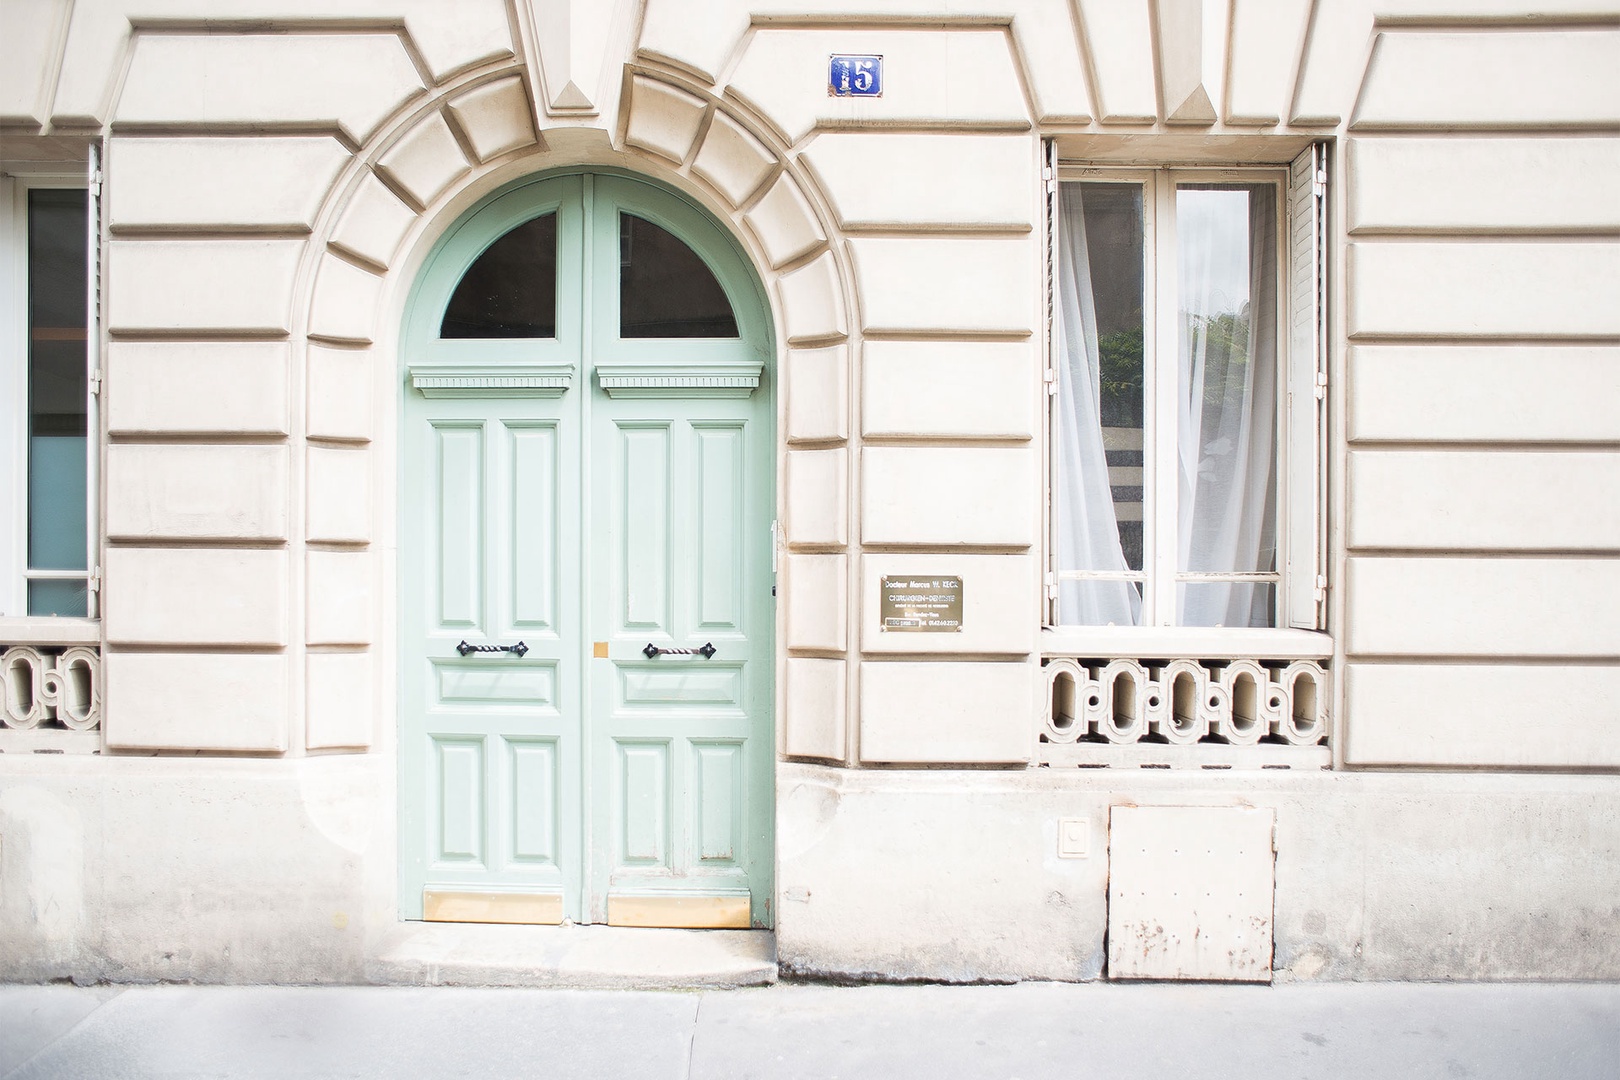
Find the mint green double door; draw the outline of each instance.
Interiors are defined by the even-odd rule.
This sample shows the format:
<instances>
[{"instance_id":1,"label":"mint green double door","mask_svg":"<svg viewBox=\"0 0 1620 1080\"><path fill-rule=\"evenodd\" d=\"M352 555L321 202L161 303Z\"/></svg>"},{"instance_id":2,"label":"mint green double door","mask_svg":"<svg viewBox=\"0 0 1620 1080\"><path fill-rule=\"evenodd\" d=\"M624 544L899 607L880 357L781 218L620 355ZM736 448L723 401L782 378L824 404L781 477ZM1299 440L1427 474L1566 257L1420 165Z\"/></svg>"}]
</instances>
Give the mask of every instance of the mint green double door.
<instances>
[{"instance_id":1,"label":"mint green double door","mask_svg":"<svg viewBox=\"0 0 1620 1080\"><path fill-rule=\"evenodd\" d=\"M571 176L518 187L472 215L431 258L407 329L401 544L401 910L406 918L490 922L588 922L638 926L770 926L772 813L773 419L759 294L730 241L684 201L627 178ZM735 335L700 337L672 318L654 328L686 336L653 337L618 309L646 305L630 291L666 280L626 270L627 239L642 236L620 219L632 209L703 260L732 310ZM556 216L555 230L532 228L510 244L556 241L556 309L548 338L543 317L521 325L530 337L450 337L457 282L465 278L496 298L488 281L533 269L514 256L492 267L482 257L539 207ZM661 259L664 238L639 245ZM727 330L711 318L698 331Z\"/></svg>"}]
</instances>

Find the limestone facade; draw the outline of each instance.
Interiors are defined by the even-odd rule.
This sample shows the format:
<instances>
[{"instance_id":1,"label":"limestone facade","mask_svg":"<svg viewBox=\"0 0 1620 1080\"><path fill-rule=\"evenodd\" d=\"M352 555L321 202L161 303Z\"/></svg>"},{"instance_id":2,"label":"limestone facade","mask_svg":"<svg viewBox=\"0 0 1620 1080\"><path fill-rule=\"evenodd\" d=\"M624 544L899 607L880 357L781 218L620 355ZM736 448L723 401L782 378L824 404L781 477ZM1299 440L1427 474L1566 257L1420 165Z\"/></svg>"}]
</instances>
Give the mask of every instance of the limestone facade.
<instances>
[{"instance_id":1,"label":"limestone facade","mask_svg":"<svg viewBox=\"0 0 1620 1080\"><path fill-rule=\"evenodd\" d=\"M478 200L518 177L587 166L652 177L708 211L746 250L770 300L777 412L776 943L786 969L841 976L954 980L1106 977L1111 806L1270 810L1276 869L1267 948L1275 978L1620 978L1620 29L1613 0L908 0L876 5L840 0L241 0L225 18L207 0L0 0L0 173L19 182L101 164L95 619L0 618L6 659L88 649L96 674L30 682L95 699L98 730L0 729L0 979L358 981L397 921L401 330L417 273L438 239ZM1047 147L1061 166L1286 166L1314 143L1328 147L1323 629L1074 635L1049 626ZM1306 748L1148 739L1093 756L1051 749L1058 661L1176 661L1309 663L1325 677L1290 691L1326 736ZM972 581L961 636L880 633L878 580L936 570ZM828 96L830 53L881 54L887 87L878 99Z\"/></svg>"}]
</instances>

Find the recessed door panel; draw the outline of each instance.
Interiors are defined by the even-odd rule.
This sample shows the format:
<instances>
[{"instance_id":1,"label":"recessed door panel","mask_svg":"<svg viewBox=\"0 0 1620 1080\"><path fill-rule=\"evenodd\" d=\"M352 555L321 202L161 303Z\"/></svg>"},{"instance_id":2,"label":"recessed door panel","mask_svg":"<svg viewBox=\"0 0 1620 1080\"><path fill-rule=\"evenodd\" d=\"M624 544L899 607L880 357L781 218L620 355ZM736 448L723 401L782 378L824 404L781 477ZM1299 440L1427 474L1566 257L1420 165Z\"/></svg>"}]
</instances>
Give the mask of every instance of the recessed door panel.
<instances>
[{"instance_id":1,"label":"recessed door panel","mask_svg":"<svg viewBox=\"0 0 1620 1080\"><path fill-rule=\"evenodd\" d=\"M438 586L440 626L451 628L477 627L481 620L483 588L482 529L484 518L482 499L484 488L483 425L436 425L437 462L435 522L439 539L435 569Z\"/></svg>"},{"instance_id":2,"label":"recessed door panel","mask_svg":"<svg viewBox=\"0 0 1620 1080\"><path fill-rule=\"evenodd\" d=\"M734 861L740 844L743 805L741 745L734 743L710 743L696 742L692 744L693 760L693 797L695 804L692 817L696 825L694 851L695 861L711 866Z\"/></svg>"},{"instance_id":3,"label":"recessed door panel","mask_svg":"<svg viewBox=\"0 0 1620 1080\"><path fill-rule=\"evenodd\" d=\"M668 625L670 572L671 567L669 507L670 457L670 431L667 425L621 427L622 482L618 487L622 499L616 516L622 525L618 532L622 559L619 584L623 603L622 628L632 630L663 631Z\"/></svg>"},{"instance_id":4,"label":"recessed door panel","mask_svg":"<svg viewBox=\"0 0 1620 1080\"><path fill-rule=\"evenodd\" d=\"M556 633L558 588L563 571L559 563L558 438L557 425L525 426L506 424L505 429L511 463L511 477L507 495L511 503L512 538L506 579L511 584L512 628L532 631Z\"/></svg>"},{"instance_id":5,"label":"recessed door panel","mask_svg":"<svg viewBox=\"0 0 1620 1080\"><path fill-rule=\"evenodd\" d=\"M669 747L667 743L639 742L620 742L618 746L618 778L615 810L619 823L620 863L643 868L667 866L669 849Z\"/></svg>"},{"instance_id":6,"label":"recessed door panel","mask_svg":"<svg viewBox=\"0 0 1620 1080\"><path fill-rule=\"evenodd\" d=\"M544 661L471 660L459 658L434 663L436 703L464 710L524 706L547 712L555 712L557 695L557 673L555 663Z\"/></svg>"},{"instance_id":7,"label":"recessed door panel","mask_svg":"<svg viewBox=\"0 0 1620 1080\"><path fill-rule=\"evenodd\" d=\"M438 840L435 857L442 863L482 863L485 846L484 744L480 739L441 739L433 741L438 787Z\"/></svg>"},{"instance_id":8,"label":"recessed door panel","mask_svg":"<svg viewBox=\"0 0 1620 1080\"><path fill-rule=\"evenodd\" d=\"M508 862L555 863L557 851L557 756L555 740L507 739L508 772L511 795L510 846L507 854Z\"/></svg>"},{"instance_id":9,"label":"recessed door panel","mask_svg":"<svg viewBox=\"0 0 1620 1080\"><path fill-rule=\"evenodd\" d=\"M741 622L743 561L740 557L743 540L739 534L745 522L743 473L743 432L740 426L702 426L692 428L698 481L694 506L689 509L697 526L696 546L697 550L696 612L699 629L738 631Z\"/></svg>"},{"instance_id":10,"label":"recessed door panel","mask_svg":"<svg viewBox=\"0 0 1620 1080\"><path fill-rule=\"evenodd\" d=\"M670 710L684 707L709 712L722 711L740 715L742 707L742 668L736 665L723 666L706 664L700 667L689 662L683 669L672 665L618 666L621 687L618 699L626 710Z\"/></svg>"}]
</instances>

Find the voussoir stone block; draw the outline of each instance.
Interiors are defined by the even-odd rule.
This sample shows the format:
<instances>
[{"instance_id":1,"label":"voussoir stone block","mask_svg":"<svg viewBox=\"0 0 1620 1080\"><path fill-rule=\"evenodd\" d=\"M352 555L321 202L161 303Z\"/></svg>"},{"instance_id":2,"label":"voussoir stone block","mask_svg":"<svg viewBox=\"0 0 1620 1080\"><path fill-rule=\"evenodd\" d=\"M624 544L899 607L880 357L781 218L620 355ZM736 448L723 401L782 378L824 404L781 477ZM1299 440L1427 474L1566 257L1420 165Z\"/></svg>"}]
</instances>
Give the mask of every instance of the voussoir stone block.
<instances>
[{"instance_id":1,"label":"voussoir stone block","mask_svg":"<svg viewBox=\"0 0 1620 1080\"><path fill-rule=\"evenodd\" d=\"M749 28L749 14L745 4L733 2L693 4L686 0L647 0L637 52L659 58L673 60L713 81L738 40Z\"/></svg>"},{"instance_id":2,"label":"voussoir stone block","mask_svg":"<svg viewBox=\"0 0 1620 1080\"><path fill-rule=\"evenodd\" d=\"M108 330L116 332L229 331L263 333L287 333L290 323L292 287L304 242L299 240L114 241L108 245L105 281Z\"/></svg>"},{"instance_id":3,"label":"voussoir stone block","mask_svg":"<svg viewBox=\"0 0 1620 1080\"><path fill-rule=\"evenodd\" d=\"M374 337L376 316L383 281L376 275L329 253L322 257L317 275L308 331L313 335L346 340L369 342Z\"/></svg>"},{"instance_id":4,"label":"voussoir stone block","mask_svg":"<svg viewBox=\"0 0 1620 1080\"><path fill-rule=\"evenodd\" d=\"M109 431L113 434L185 434L222 433L284 436L289 430L288 379L290 348L286 342L118 342L109 343L106 350L106 403Z\"/></svg>"},{"instance_id":5,"label":"voussoir stone block","mask_svg":"<svg viewBox=\"0 0 1620 1080\"><path fill-rule=\"evenodd\" d=\"M1035 558L1027 555L862 554L861 559L861 650L866 653L1025 654L1034 650L1040 618L1037 602L1039 594ZM883 578L903 580L955 578L961 583L962 617L961 630L952 634L885 630L882 621Z\"/></svg>"},{"instance_id":6,"label":"voussoir stone block","mask_svg":"<svg viewBox=\"0 0 1620 1080\"><path fill-rule=\"evenodd\" d=\"M1150 122L1158 118L1157 94L1154 79L1154 37L1151 27L1149 6L1145 3L1119 3L1115 0L1079 0L1080 21L1094 67L1098 99L1095 107L1102 123Z\"/></svg>"},{"instance_id":7,"label":"voussoir stone block","mask_svg":"<svg viewBox=\"0 0 1620 1080\"><path fill-rule=\"evenodd\" d=\"M25 128L42 126L45 122L50 90L46 73L55 65L55 42L65 3L7 4L5 15L6 34L0 35L0 124Z\"/></svg>"},{"instance_id":8,"label":"voussoir stone block","mask_svg":"<svg viewBox=\"0 0 1620 1080\"><path fill-rule=\"evenodd\" d=\"M1620 32L1607 29L1515 32L1496 29L1486 33L1410 32L1380 34L1374 48L1351 128L1406 127L1606 127L1620 123Z\"/></svg>"},{"instance_id":9,"label":"voussoir stone block","mask_svg":"<svg viewBox=\"0 0 1620 1080\"><path fill-rule=\"evenodd\" d=\"M342 129L354 143L364 143L382 120L424 87L398 36L390 33L282 34L166 34L149 30L136 35L133 56L114 114L120 124L308 125L326 123Z\"/></svg>"},{"instance_id":10,"label":"voussoir stone block","mask_svg":"<svg viewBox=\"0 0 1620 1080\"><path fill-rule=\"evenodd\" d=\"M920 134L878 132L829 132L818 135L802 155L817 176L841 223L848 228L952 226L980 228L1030 229L1039 214L1038 187L1035 181L1039 144L1033 136L965 133Z\"/></svg>"},{"instance_id":11,"label":"voussoir stone block","mask_svg":"<svg viewBox=\"0 0 1620 1080\"><path fill-rule=\"evenodd\" d=\"M822 450L792 450L787 453L785 469L787 520L786 525L788 543L795 545L822 546L841 546L847 543L847 451L842 448Z\"/></svg>"},{"instance_id":12,"label":"voussoir stone block","mask_svg":"<svg viewBox=\"0 0 1620 1080\"><path fill-rule=\"evenodd\" d=\"M309 228L348 153L333 137L258 137L113 138L108 144L107 216L112 230L133 227L205 228L211 226Z\"/></svg>"},{"instance_id":13,"label":"voussoir stone block","mask_svg":"<svg viewBox=\"0 0 1620 1080\"><path fill-rule=\"evenodd\" d=\"M368 450L311 446L307 448L307 493L306 538L312 541L358 543L369 542L371 532L371 489L370 454Z\"/></svg>"},{"instance_id":14,"label":"voussoir stone block","mask_svg":"<svg viewBox=\"0 0 1620 1080\"><path fill-rule=\"evenodd\" d=\"M796 181L784 171L765 195L744 217L761 242L771 266L776 268L807 254L827 240L811 206Z\"/></svg>"},{"instance_id":15,"label":"voussoir stone block","mask_svg":"<svg viewBox=\"0 0 1620 1080\"><path fill-rule=\"evenodd\" d=\"M104 554L105 604L103 619L107 641L115 645L238 645L285 646L288 638L288 556L285 549L229 549L109 547Z\"/></svg>"},{"instance_id":16,"label":"voussoir stone block","mask_svg":"<svg viewBox=\"0 0 1620 1080\"><path fill-rule=\"evenodd\" d=\"M778 282L788 341L792 343L845 335L847 331L839 279L832 253L827 252L810 263L782 276Z\"/></svg>"},{"instance_id":17,"label":"voussoir stone block","mask_svg":"<svg viewBox=\"0 0 1620 1080\"><path fill-rule=\"evenodd\" d=\"M485 162L510 151L535 143L536 139L530 103L520 78L509 78L481 85L451 100L448 107L471 144L480 161Z\"/></svg>"},{"instance_id":18,"label":"voussoir stone block","mask_svg":"<svg viewBox=\"0 0 1620 1080\"><path fill-rule=\"evenodd\" d=\"M783 753L789 756L844 760L847 751L846 663L843 659L788 657L785 662Z\"/></svg>"},{"instance_id":19,"label":"voussoir stone block","mask_svg":"<svg viewBox=\"0 0 1620 1080\"><path fill-rule=\"evenodd\" d=\"M683 162L695 138L706 107L702 99L667 84L637 75L632 81L630 110L626 138L630 144L653 152L677 162Z\"/></svg>"},{"instance_id":20,"label":"voussoir stone block","mask_svg":"<svg viewBox=\"0 0 1620 1080\"><path fill-rule=\"evenodd\" d=\"M848 605L848 556L843 554L790 554L785 556L786 644L789 649L809 649L841 652L847 647Z\"/></svg>"},{"instance_id":21,"label":"voussoir stone block","mask_svg":"<svg viewBox=\"0 0 1620 1080\"><path fill-rule=\"evenodd\" d=\"M284 655L216 653L111 653L104 657L105 682L103 727L108 748L134 750L198 750L279 753L287 748L290 684L288 658Z\"/></svg>"},{"instance_id":22,"label":"voussoir stone block","mask_svg":"<svg viewBox=\"0 0 1620 1080\"><path fill-rule=\"evenodd\" d=\"M307 349L307 381L306 432L311 437L365 441L372 437L373 407L372 358L369 350L332 348L312 343Z\"/></svg>"},{"instance_id":23,"label":"voussoir stone block","mask_svg":"<svg viewBox=\"0 0 1620 1080\"><path fill-rule=\"evenodd\" d=\"M902 436L1032 439L1036 432L1036 401L1044 396L1038 373L1035 342L871 341L863 349L861 416L863 433L869 437Z\"/></svg>"},{"instance_id":24,"label":"voussoir stone block","mask_svg":"<svg viewBox=\"0 0 1620 1080\"><path fill-rule=\"evenodd\" d=\"M960 332L1033 333L1037 326L1039 250L1034 238L856 238L849 241L867 332Z\"/></svg>"},{"instance_id":25,"label":"voussoir stone block","mask_svg":"<svg viewBox=\"0 0 1620 1080\"><path fill-rule=\"evenodd\" d=\"M867 446L862 450L861 537L866 544L922 544L955 547L967 545L1026 547L1034 543L1039 515L1037 505L1040 470L1036 455L1027 447L915 447Z\"/></svg>"},{"instance_id":26,"label":"voussoir stone block","mask_svg":"<svg viewBox=\"0 0 1620 1080\"><path fill-rule=\"evenodd\" d=\"M348 653L309 653L306 658L306 709L305 746L309 749L364 749L371 746L375 738L373 663L370 652Z\"/></svg>"},{"instance_id":27,"label":"voussoir stone block","mask_svg":"<svg viewBox=\"0 0 1620 1080\"><path fill-rule=\"evenodd\" d=\"M1028 762L1034 749L1037 667L1028 663L913 661L867 662L860 666L859 754L862 762L983 764Z\"/></svg>"},{"instance_id":28,"label":"voussoir stone block","mask_svg":"<svg viewBox=\"0 0 1620 1080\"><path fill-rule=\"evenodd\" d=\"M374 635L372 614L376 603L374 560L369 551L334 551L313 550L306 552L306 643L312 645L370 645Z\"/></svg>"},{"instance_id":29,"label":"voussoir stone block","mask_svg":"<svg viewBox=\"0 0 1620 1080\"><path fill-rule=\"evenodd\" d=\"M790 349L786 357L786 437L789 442L821 440L844 440L848 434L848 345L838 345L816 349Z\"/></svg>"},{"instance_id":30,"label":"voussoir stone block","mask_svg":"<svg viewBox=\"0 0 1620 1080\"><path fill-rule=\"evenodd\" d=\"M287 539L288 473L289 449L285 444L272 446L242 445L220 446L133 444L119 443L106 449L107 488L106 533L111 540L173 539L282 540Z\"/></svg>"},{"instance_id":31,"label":"voussoir stone block","mask_svg":"<svg viewBox=\"0 0 1620 1080\"><path fill-rule=\"evenodd\" d=\"M723 112L717 111L691 166L693 172L713 185L735 206L743 204L757 189L776 163L775 155L750 133Z\"/></svg>"},{"instance_id":32,"label":"voussoir stone block","mask_svg":"<svg viewBox=\"0 0 1620 1080\"><path fill-rule=\"evenodd\" d=\"M371 173L367 171L341 215L332 236L333 243L370 262L383 267L391 266L402 240L416 219L416 212L402 201Z\"/></svg>"},{"instance_id":33,"label":"voussoir stone block","mask_svg":"<svg viewBox=\"0 0 1620 1080\"><path fill-rule=\"evenodd\" d=\"M419 121L394 144L380 159L379 166L422 206L431 205L443 191L469 170L470 166L442 114L435 111Z\"/></svg>"},{"instance_id":34,"label":"voussoir stone block","mask_svg":"<svg viewBox=\"0 0 1620 1080\"><path fill-rule=\"evenodd\" d=\"M1235 125L1273 125L1287 115L1294 86L1295 67L1313 4L1310 0L1234 0L1231 22L1226 94L1226 122Z\"/></svg>"},{"instance_id":35,"label":"voussoir stone block","mask_svg":"<svg viewBox=\"0 0 1620 1080\"><path fill-rule=\"evenodd\" d=\"M397 6L402 10L407 32L437 82L442 84L448 76L480 64L512 56L514 52L509 10L503 0L462 0L449 4L436 0L410 0Z\"/></svg>"}]
</instances>

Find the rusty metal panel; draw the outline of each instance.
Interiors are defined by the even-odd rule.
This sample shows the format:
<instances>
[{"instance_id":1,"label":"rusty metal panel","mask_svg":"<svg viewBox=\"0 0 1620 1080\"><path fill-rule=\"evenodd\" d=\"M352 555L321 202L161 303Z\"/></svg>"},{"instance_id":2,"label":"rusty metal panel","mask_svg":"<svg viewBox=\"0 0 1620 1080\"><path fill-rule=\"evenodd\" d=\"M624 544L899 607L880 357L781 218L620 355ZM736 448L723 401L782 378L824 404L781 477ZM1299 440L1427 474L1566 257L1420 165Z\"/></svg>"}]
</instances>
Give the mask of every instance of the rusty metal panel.
<instances>
[{"instance_id":1,"label":"rusty metal panel","mask_svg":"<svg viewBox=\"0 0 1620 1080\"><path fill-rule=\"evenodd\" d=\"M1274 809L1217 807L1114 807L1110 812L1109 857L1108 977L1119 979L1270 981L1273 944L1273 899L1275 874Z\"/></svg>"}]
</instances>

